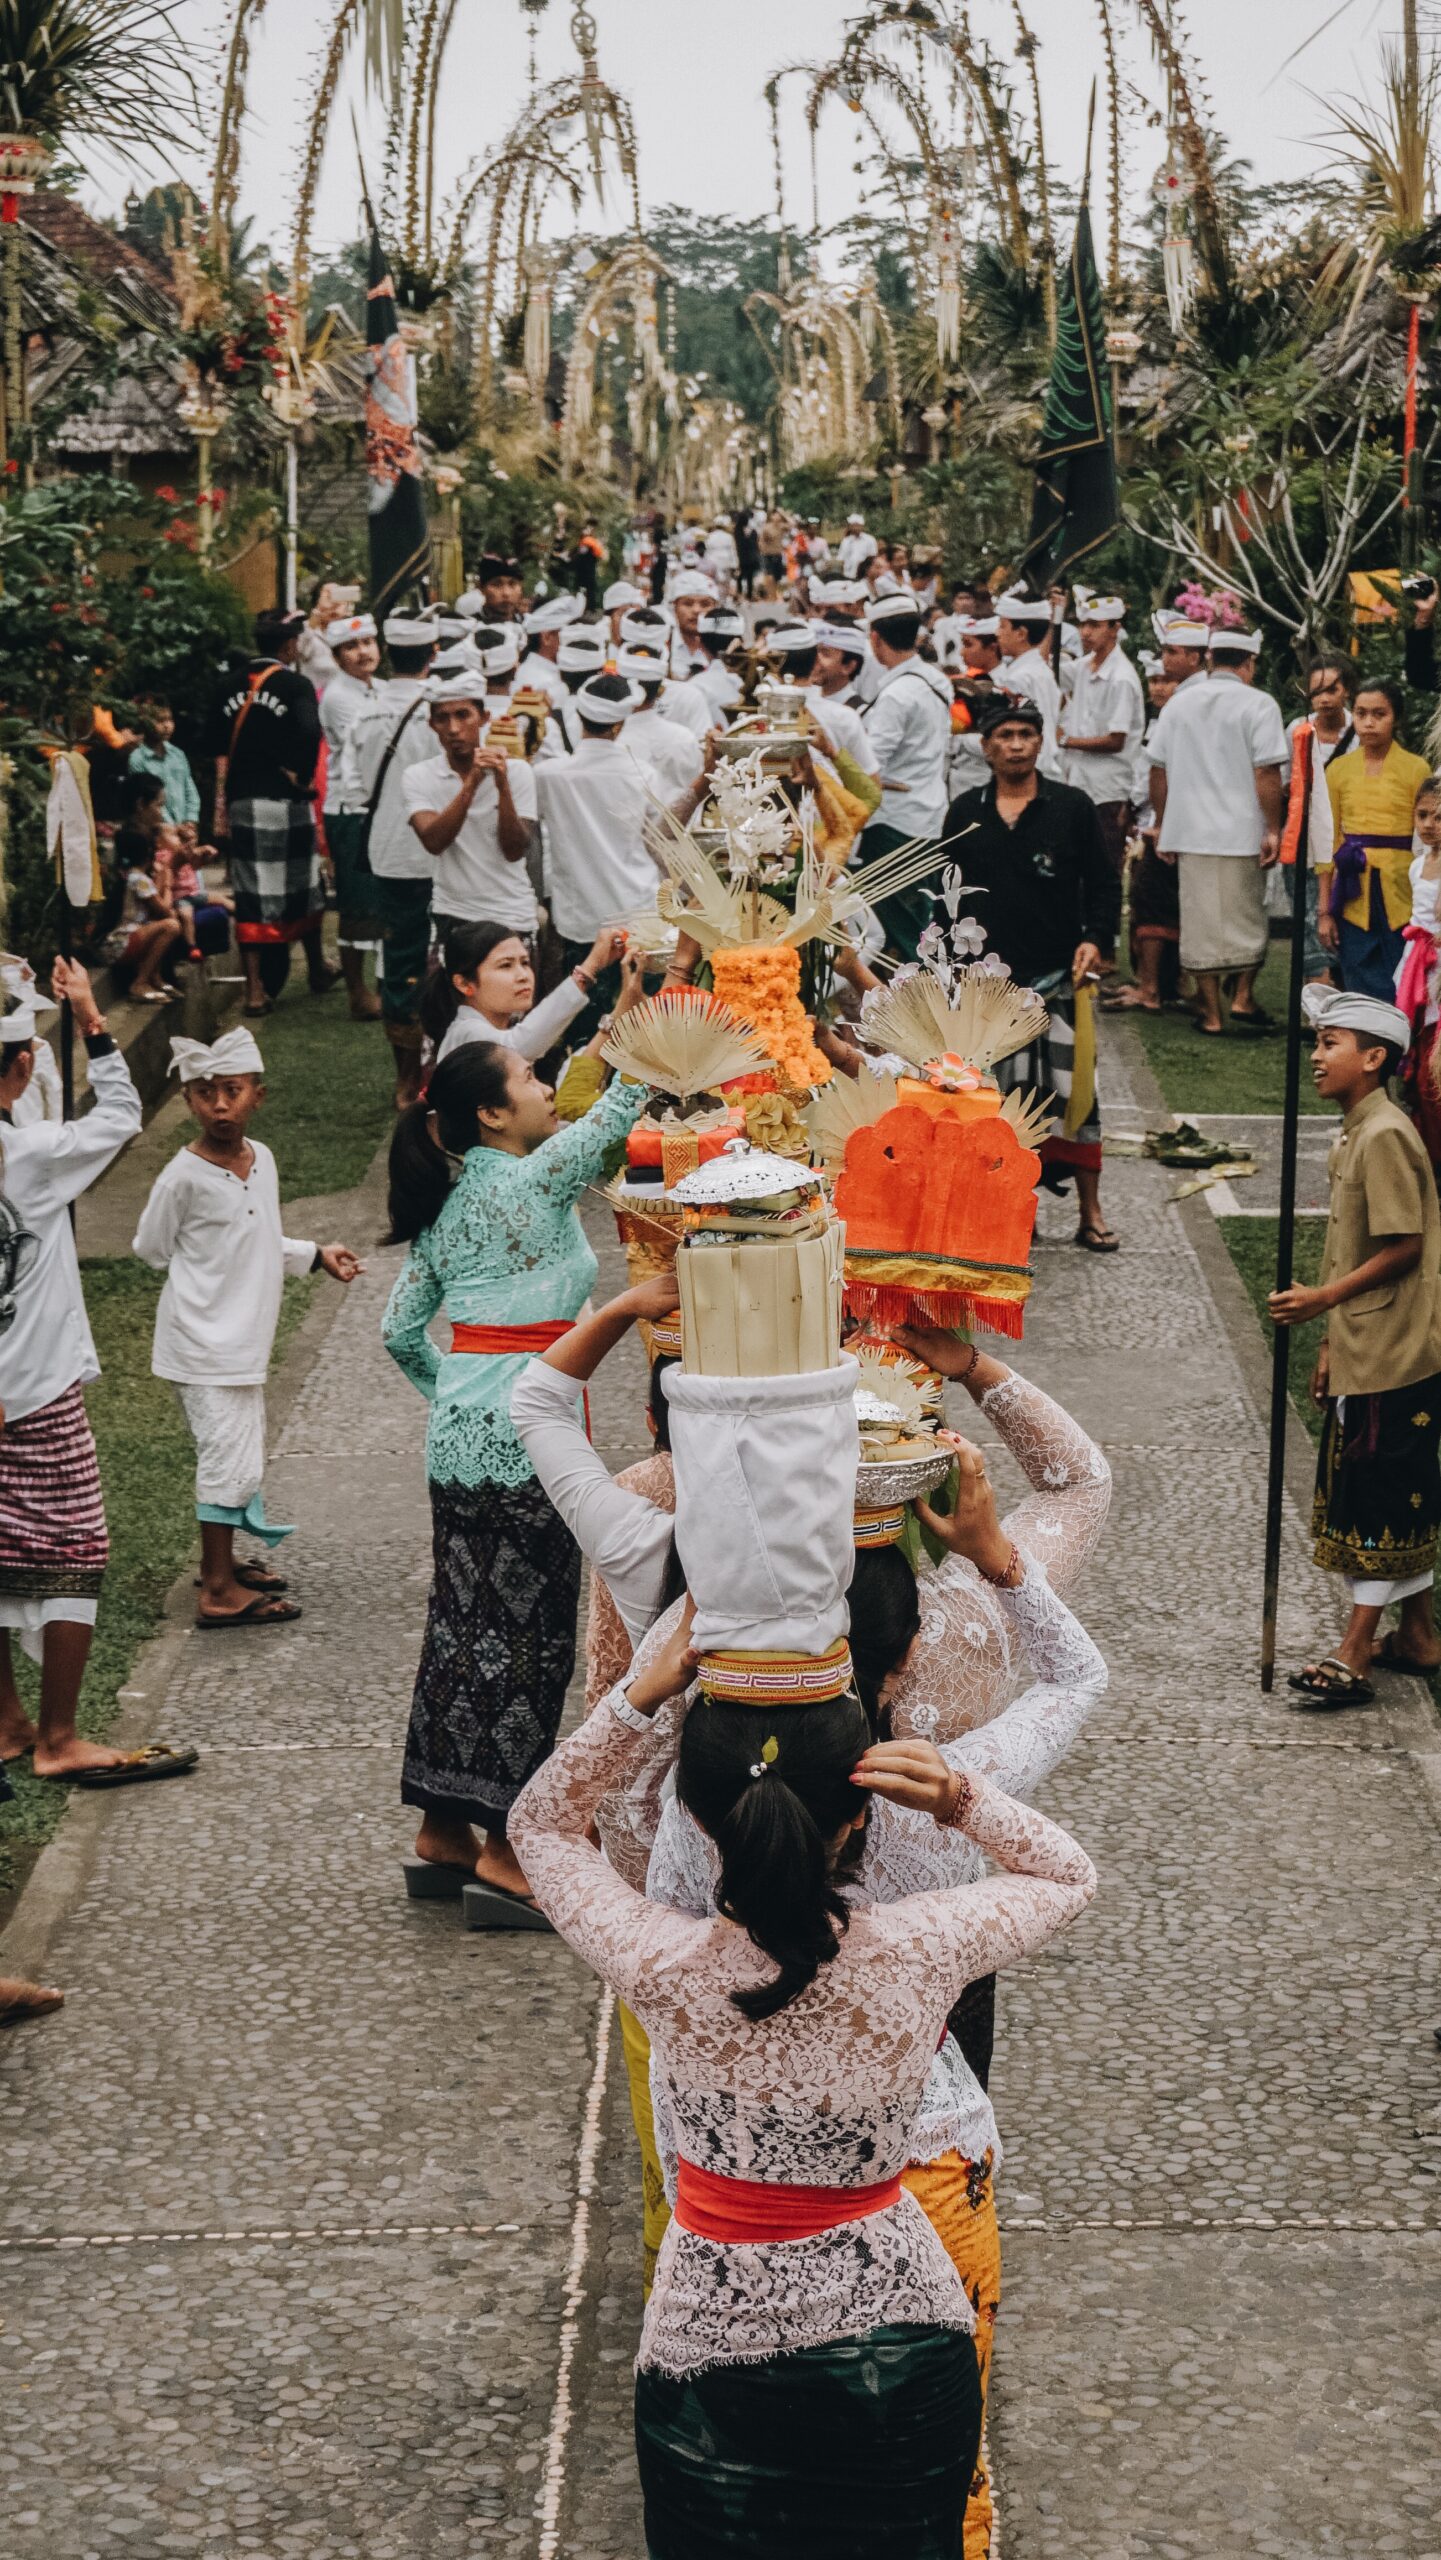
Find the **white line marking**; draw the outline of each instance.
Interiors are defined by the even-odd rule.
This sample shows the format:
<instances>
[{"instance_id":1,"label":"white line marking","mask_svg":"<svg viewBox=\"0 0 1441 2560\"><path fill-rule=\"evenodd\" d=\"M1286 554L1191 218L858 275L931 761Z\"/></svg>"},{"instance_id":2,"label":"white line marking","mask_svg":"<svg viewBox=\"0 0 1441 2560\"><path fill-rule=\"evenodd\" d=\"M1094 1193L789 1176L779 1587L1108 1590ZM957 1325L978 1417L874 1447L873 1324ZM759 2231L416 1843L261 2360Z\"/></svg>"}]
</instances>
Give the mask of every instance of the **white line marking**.
<instances>
[{"instance_id":1,"label":"white line marking","mask_svg":"<svg viewBox=\"0 0 1441 2560\"><path fill-rule=\"evenodd\" d=\"M615 2008L614 1993L606 1986L599 2006L595 2063L582 2120L571 2247L565 2281L556 2386L537 2510L541 2527L536 2560L559 2560L559 2518L565 2487L566 2452L574 2414L571 2392L571 2377L579 2331L579 2311L584 2298L591 2211L600 2146L600 2121L608 2069L610 2032Z\"/></svg>"}]
</instances>

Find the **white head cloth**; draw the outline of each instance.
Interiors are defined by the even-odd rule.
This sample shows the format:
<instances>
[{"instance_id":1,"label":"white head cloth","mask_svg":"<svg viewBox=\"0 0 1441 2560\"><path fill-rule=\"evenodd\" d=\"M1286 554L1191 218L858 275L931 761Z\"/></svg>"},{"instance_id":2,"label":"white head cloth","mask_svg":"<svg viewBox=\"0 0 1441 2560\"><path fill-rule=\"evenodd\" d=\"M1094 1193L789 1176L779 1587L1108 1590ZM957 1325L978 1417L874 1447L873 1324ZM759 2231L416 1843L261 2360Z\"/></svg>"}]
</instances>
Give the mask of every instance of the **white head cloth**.
<instances>
[{"instance_id":1,"label":"white head cloth","mask_svg":"<svg viewBox=\"0 0 1441 2560\"><path fill-rule=\"evenodd\" d=\"M1075 599L1078 621L1112 622L1121 624L1126 618L1126 602L1120 595L1096 595L1077 589Z\"/></svg>"},{"instance_id":2,"label":"white head cloth","mask_svg":"<svg viewBox=\"0 0 1441 2560\"><path fill-rule=\"evenodd\" d=\"M411 616L389 616L383 624L383 636L387 645L407 649L418 649L431 646L436 640L438 632L449 626Z\"/></svg>"},{"instance_id":3,"label":"white head cloth","mask_svg":"<svg viewBox=\"0 0 1441 2560\"><path fill-rule=\"evenodd\" d=\"M631 608L645 604L647 599L643 591L628 580L618 580L607 587L602 598L602 610L608 613L623 608Z\"/></svg>"},{"instance_id":4,"label":"white head cloth","mask_svg":"<svg viewBox=\"0 0 1441 2560\"><path fill-rule=\"evenodd\" d=\"M701 615L698 626L699 632L711 640L728 640L744 637L746 628L744 617L732 608L717 607Z\"/></svg>"},{"instance_id":5,"label":"white head cloth","mask_svg":"<svg viewBox=\"0 0 1441 2560\"><path fill-rule=\"evenodd\" d=\"M431 663L431 677L437 681L466 672L483 672L482 654L468 638L438 651Z\"/></svg>"},{"instance_id":6,"label":"white head cloth","mask_svg":"<svg viewBox=\"0 0 1441 2560\"><path fill-rule=\"evenodd\" d=\"M1302 988L1303 1017L1313 1030L1328 1028L1351 1030L1368 1041L1385 1042L1404 1050L1409 1046L1412 1026L1408 1015L1399 1007L1381 999L1312 984Z\"/></svg>"},{"instance_id":7,"label":"white head cloth","mask_svg":"<svg viewBox=\"0 0 1441 2560\"><path fill-rule=\"evenodd\" d=\"M599 672L604 665L609 645L608 634L593 625L571 627L561 642L556 663L562 673Z\"/></svg>"},{"instance_id":8,"label":"white head cloth","mask_svg":"<svg viewBox=\"0 0 1441 2560\"><path fill-rule=\"evenodd\" d=\"M503 626L501 637L491 646L477 645L477 653L487 674L494 676L502 676L514 672L519 663L520 653L513 626Z\"/></svg>"},{"instance_id":9,"label":"white head cloth","mask_svg":"<svg viewBox=\"0 0 1441 2560\"><path fill-rule=\"evenodd\" d=\"M638 645L665 647L674 619L661 607L644 607L629 610L622 619L619 629L620 641ZM659 619L651 620L642 617L650 613L658 615Z\"/></svg>"},{"instance_id":10,"label":"white head cloth","mask_svg":"<svg viewBox=\"0 0 1441 2560\"><path fill-rule=\"evenodd\" d=\"M532 637L566 628L571 623L581 618L584 612L583 600L578 596L561 594L549 599L525 616L523 626L526 634Z\"/></svg>"},{"instance_id":11,"label":"white head cloth","mask_svg":"<svg viewBox=\"0 0 1441 2560\"><path fill-rule=\"evenodd\" d=\"M597 693L593 684L589 683L579 688L574 698L577 709L583 719L604 727L618 725L642 706L642 696L636 687L629 687L626 696L613 698Z\"/></svg>"},{"instance_id":12,"label":"white head cloth","mask_svg":"<svg viewBox=\"0 0 1441 2560\"><path fill-rule=\"evenodd\" d=\"M899 588L894 592L882 595L870 606L866 616L867 628L881 627L883 631L888 623L920 619L920 608L913 592Z\"/></svg>"},{"instance_id":13,"label":"white head cloth","mask_svg":"<svg viewBox=\"0 0 1441 2560\"><path fill-rule=\"evenodd\" d=\"M809 581L809 590L812 601L821 605L836 604L847 606L857 606L866 603L871 592L864 581L828 579L813 575Z\"/></svg>"},{"instance_id":14,"label":"white head cloth","mask_svg":"<svg viewBox=\"0 0 1441 2560\"><path fill-rule=\"evenodd\" d=\"M1212 655L1235 654L1253 655L1259 653L1264 642L1261 631L1244 631L1227 627L1215 627L1210 632L1209 645Z\"/></svg>"},{"instance_id":15,"label":"white head cloth","mask_svg":"<svg viewBox=\"0 0 1441 2560\"><path fill-rule=\"evenodd\" d=\"M254 1035L242 1026L236 1026L209 1045L178 1035L171 1037L171 1072L178 1072L182 1086L199 1079L247 1074L264 1075L263 1059Z\"/></svg>"},{"instance_id":16,"label":"white head cloth","mask_svg":"<svg viewBox=\"0 0 1441 2560\"><path fill-rule=\"evenodd\" d=\"M40 991L32 965L22 955L13 955L0 960L0 993L29 1005L35 1018L58 1011L58 1005ZM16 1032L14 1038L29 1037Z\"/></svg>"},{"instance_id":17,"label":"white head cloth","mask_svg":"<svg viewBox=\"0 0 1441 2560\"><path fill-rule=\"evenodd\" d=\"M22 995L14 1000L14 1009L4 1014L0 1021L0 1044L6 1047L17 1046L32 1041L36 1035L37 1027L35 1002L27 995Z\"/></svg>"},{"instance_id":18,"label":"white head cloth","mask_svg":"<svg viewBox=\"0 0 1441 2560\"><path fill-rule=\"evenodd\" d=\"M854 1401L858 1365L846 1354L835 1369L804 1375L736 1378L696 1375L672 1368L664 1378L675 1470L677 1550L697 1607L693 1641L699 1649L784 1650L816 1655L849 1631L847 1592L854 1566L854 1499L859 1447Z\"/></svg>"},{"instance_id":19,"label":"white head cloth","mask_svg":"<svg viewBox=\"0 0 1441 2560\"><path fill-rule=\"evenodd\" d=\"M1173 609L1162 608L1154 612L1152 618L1153 629L1160 645L1205 650L1211 642L1211 627L1206 623L1192 620Z\"/></svg>"},{"instance_id":20,"label":"white head cloth","mask_svg":"<svg viewBox=\"0 0 1441 2560\"><path fill-rule=\"evenodd\" d=\"M700 570L688 568L681 571L671 583L668 592L670 600L714 600L717 591L713 580ZM630 600L636 604L645 600L636 593Z\"/></svg>"},{"instance_id":21,"label":"white head cloth","mask_svg":"<svg viewBox=\"0 0 1441 2560\"><path fill-rule=\"evenodd\" d=\"M455 601L455 612L475 620L486 618L487 608L485 596L479 588L463 592Z\"/></svg>"},{"instance_id":22,"label":"white head cloth","mask_svg":"<svg viewBox=\"0 0 1441 2560\"><path fill-rule=\"evenodd\" d=\"M329 646L334 649L377 637L377 627L373 617L368 612L335 619L326 628L325 637Z\"/></svg>"},{"instance_id":23,"label":"white head cloth","mask_svg":"<svg viewBox=\"0 0 1441 2560\"><path fill-rule=\"evenodd\" d=\"M820 622L813 627L817 646L827 646L862 658L867 652L866 635L858 626Z\"/></svg>"},{"instance_id":24,"label":"white head cloth","mask_svg":"<svg viewBox=\"0 0 1441 2560\"><path fill-rule=\"evenodd\" d=\"M668 655L660 645L642 646L635 644L629 647L622 647L617 656L617 673L631 683L652 684L663 682L668 676Z\"/></svg>"},{"instance_id":25,"label":"white head cloth","mask_svg":"<svg viewBox=\"0 0 1441 2560\"><path fill-rule=\"evenodd\" d=\"M765 642L768 649L778 655L801 654L812 651L817 647L820 637L820 628L812 623L791 621L777 625L765 634Z\"/></svg>"},{"instance_id":26,"label":"white head cloth","mask_svg":"<svg viewBox=\"0 0 1441 2560\"><path fill-rule=\"evenodd\" d=\"M1048 600L1032 598L1010 591L1000 595L996 600L996 617L1027 625L1040 624L1050 625L1052 621L1052 609Z\"/></svg>"},{"instance_id":27,"label":"white head cloth","mask_svg":"<svg viewBox=\"0 0 1441 2560\"><path fill-rule=\"evenodd\" d=\"M483 706L487 698L488 680L482 667L463 667L433 679L427 689L431 703L454 701L471 701Z\"/></svg>"}]
</instances>

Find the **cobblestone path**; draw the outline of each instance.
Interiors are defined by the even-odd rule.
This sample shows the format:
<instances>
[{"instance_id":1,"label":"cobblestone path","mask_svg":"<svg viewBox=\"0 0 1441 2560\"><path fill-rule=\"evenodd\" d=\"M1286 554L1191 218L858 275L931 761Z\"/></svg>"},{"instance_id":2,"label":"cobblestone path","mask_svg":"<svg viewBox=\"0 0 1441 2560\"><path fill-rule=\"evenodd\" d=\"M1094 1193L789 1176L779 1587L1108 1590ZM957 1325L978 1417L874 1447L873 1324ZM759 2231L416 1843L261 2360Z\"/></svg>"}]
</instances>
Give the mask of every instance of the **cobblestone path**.
<instances>
[{"instance_id":1,"label":"cobblestone path","mask_svg":"<svg viewBox=\"0 0 1441 2560\"><path fill-rule=\"evenodd\" d=\"M326 1334L279 1429L272 1507L303 1525L293 1548L303 1624L229 1645L188 1633L188 1598L137 1676L136 1728L194 1735L207 1758L186 1785L76 1804L24 1901L8 1947L68 1986L63 2016L0 2047L0 2545L16 2559L640 2560L628 2379L639 2307L636 2184L617 2046L599 1987L558 1942L463 1935L455 1908L404 1902L396 1767L429 1574L420 1405L379 1352L375 1324L396 1257L378 1254ZM1380 1708L1314 1723L1256 1686L1262 1435L1225 1321L1249 1322L1214 1270L1222 1249L1204 1209L1183 1221L1158 1167L1116 1162L1105 1190L1126 1251L1107 1262L1074 1251L1065 1204L1046 1203L1024 1364L1102 1437L1117 1472L1111 1527L1080 1604L1112 1664L1112 1694L1046 1796L1097 1856L1102 1892L1080 1929L1001 1990L998 2082L1006 2275L993 2418L1005 2560L1441 2559L1436 2294L1441 2268L1441 2020L1437 1717L1415 1684L1387 1683ZM1334 1617L1291 1522L1282 1660ZM596 1433L617 1459L637 1451L636 1371L603 1380Z\"/></svg>"}]
</instances>

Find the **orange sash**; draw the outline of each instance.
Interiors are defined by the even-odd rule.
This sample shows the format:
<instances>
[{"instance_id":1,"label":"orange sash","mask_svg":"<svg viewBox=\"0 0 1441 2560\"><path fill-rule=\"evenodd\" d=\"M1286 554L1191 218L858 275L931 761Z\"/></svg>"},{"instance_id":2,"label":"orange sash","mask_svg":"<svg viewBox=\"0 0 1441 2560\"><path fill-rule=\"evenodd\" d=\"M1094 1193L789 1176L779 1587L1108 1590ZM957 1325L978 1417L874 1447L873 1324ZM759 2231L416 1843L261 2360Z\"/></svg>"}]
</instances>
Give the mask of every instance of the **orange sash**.
<instances>
[{"instance_id":1,"label":"orange sash","mask_svg":"<svg viewBox=\"0 0 1441 2560\"><path fill-rule=\"evenodd\" d=\"M680 2229L717 2242L750 2244L801 2240L864 2218L898 2203L902 2191L899 2177L866 2187L842 2188L751 2181L717 2174L681 2158L677 2162L677 2190L673 2218Z\"/></svg>"}]
</instances>

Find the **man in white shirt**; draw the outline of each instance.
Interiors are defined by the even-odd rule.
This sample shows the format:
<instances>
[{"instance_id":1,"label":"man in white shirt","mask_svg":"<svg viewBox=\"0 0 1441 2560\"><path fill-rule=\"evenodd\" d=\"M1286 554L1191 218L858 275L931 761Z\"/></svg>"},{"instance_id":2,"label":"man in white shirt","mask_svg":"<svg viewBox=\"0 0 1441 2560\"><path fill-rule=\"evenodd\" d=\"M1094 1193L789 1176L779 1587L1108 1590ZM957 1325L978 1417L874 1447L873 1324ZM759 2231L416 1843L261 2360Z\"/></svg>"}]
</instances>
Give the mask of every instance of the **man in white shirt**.
<instances>
[{"instance_id":1,"label":"man in white shirt","mask_svg":"<svg viewBox=\"0 0 1441 2560\"><path fill-rule=\"evenodd\" d=\"M843 579L850 583L861 577L867 562L875 556L878 546L876 537L867 531L863 514L853 512L846 519L846 530L839 547L839 561Z\"/></svg>"},{"instance_id":2,"label":"man in white shirt","mask_svg":"<svg viewBox=\"0 0 1441 2560\"><path fill-rule=\"evenodd\" d=\"M724 517L718 517L706 535L703 554L706 567L714 581L719 595L728 596L733 590L739 566L738 548L730 525Z\"/></svg>"},{"instance_id":3,"label":"man in white shirt","mask_svg":"<svg viewBox=\"0 0 1441 2560\"><path fill-rule=\"evenodd\" d=\"M347 761L347 740L354 723L372 698L380 655L375 621L368 613L333 618L326 633L336 670L325 683L320 698L320 719L328 753L323 808L325 838L334 877L337 911L337 949L353 1019L378 1019L381 1002L365 985L365 951L378 947L379 925L374 913L364 849L363 802L358 804Z\"/></svg>"},{"instance_id":4,"label":"man in white shirt","mask_svg":"<svg viewBox=\"0 0 1441 2560\"><path fill-rule=\"evenodd\" d=\"M1255 1035L1272 1027L1254 1001L1254 978L1267 950L1268 930L1261 875L1277 858L1282 810L1282 781L1290 759L1279 707L1270 695L1238 679L1234 659L1260 650L1260 634L1212 630L1208 678L1182 684L1159 715L1152 741L1151 797L1159 828L1158 851L1179 863L1181 966L1194 972L1201 1009L1193 1028L1206 1037L1222 1036L1220 978L1236 972L1231 1012L1232 1028Z\"/></svg>"},{"instance_id":5,"label":"man in white shirt","mask_svg":"<svg viewBox=\"0 0 1441 2560\"><path fill-rule=\"evenodd\" d=\"M1123 871L1132 809L1135 757L1145 726L1145 705L1139 676L1119 643L1126 610L1123 598L1078 593L1082 655L1068 704L1064 707L1057 740L1063 752L1063 779L1084 791L1095 804L1107 853L1119 877Z\"/></svg>"},{"instance_id":6,"label":"man in white shirt","mask_svg":"<svg viewBox=\"0 0 1441 2560\"><path fill-rule=\"evenodd\" d=\"M843 625L855 630L859 639L859 653L853 681L853 692L856 705L863 709L875 700L881 685L881 668L870 652L865 622L869 593L864 579L811 582L810 594L813 612L828 625Z\"/></svg>"},{"instance_id":7,"label":"man in white shirt","mask_svg":"<svg viewBox=\"0 0 1441 2560\"><path fill-rule=\"evenodd\" d=\"M605 670L609 653L608 626L602 623L574 623L564 633L556 659L565 694L554 724L555 741L560 754L572 754L580 742L582 731L579 716L575 708L575 696L584 684Z\"/></svg>"},{"instance_id":8,"label":"man in white shirt","mask_svg":"<svg viewBox=\"0 0 1441 2560\"><path fill-rule=\"evenodd\" d=\"M683 682L703 669L707 661L698 636L698 626L704 612L718 601L713 583L702 571L691 568L682 570L669 584L666 600L674 617L674 635L671 646L671 676Z\"/></svg>"},{"instance_id":9,"label":"man in white shirt","mask_svg":"<svg viewBox=\"0 0 1441 2560\"><path fill-rule=\"evenodd\" d=\"M711 711L711 727L724 725L724 717L741 699L741 684L725 661L725 654L735 641L745 638L745 617L733 607L715 606L701 616L696 633L707 663L690 680L692 688L706 699Z\"/></svg>"},{"instance_id":10,"label":"man in white shirt","mask_svg":"<svg viewBox=\"0 0 1441 2560\"><path fill-rule=\"evenodd\" d=\"M526 616L523 627L529 645L517 671L516 690L534 689L543 692L557 709L567 696L556 662L562 634L583 615L583 603L578 596L563 594L551 597Z\"/></svg>"},{"instance_id":11,"label":"man in white shirt","mask_svg":"<svg viewBox=\"0 0 1441 2560\"><path fill-rule=\"evenodd\" d=\"M642 589L631 581L623 579L608 584L602 598L602 611L607 618L611 655L620 646L622 620L631 610L645 605L647 599Z\"/></svg>"},{"instance_id":12,"label":"man in white shirt","mask_svg":"<svg viewBox=\"0 0 1441 2560\"><path fill-rule=\"evenodd\" d=\"M519 643L514 627L478 625L474 637L474 652L486 680L484 715L487 727L499 721L518 727L528 759L547 759L565 751L554 720L517 711L514 697L518 687ZM459 672L446 661L438 660L435 673ZM498 746L500 738L489 742Z\"/></svg>"},{"instance_id":13,"label":"man in white shirt","mask_svg":"<svg viewBox=\"0 0 1441 2560\"><path fill-rule=\"evenodd\" d=\"M996 679L999 689L1035 703L1043 719L1043 747L1037 770L1049 779L1063 779L1057 736L1062 695L1048 655L1053 613L1049 602L1009 592L997 601L997 634L1001 657Z\"/></svg>"},{"instance_id":14,"label":"man in white shirt","mask_svg":"<svg viewBox=\"0 0 1441 2560\"><path fill-rule=\"evenodd\" d=\"M785 682L805 686L807 708L835 756L818 743L812 749L814 761L845 787L855 787L839 769L834 757L846 757L859 775L869 779L879 776L879 765L875 748L860 713L844 699L842 687L829 696L818 683L819 628L803 622L778 625L769 635L769 647L780 663L780 672Z\"/></svg>"},{"instance_id":15,"label":"man in white shirt","mask_svg":"<svg viewBox=\"0 0 1441 2560\"><path fill-rule=\"evenodd\" d=\"M419 1090L422 1036L418 1016L419 990L426 971L430 938L430 896L434 868L409 827L401 784L407 767L433 757L436 745L425 714L425 678L435 652L435 624L426 618L398 615L386 618L382 631L393 673L375 688L348 734L346 786L365 831L364 851L382 940L377 975L383 1029L395 1059L397 1108L405 1108Z\"/></svg>"},{"instance_id":16,"label":"man in white shirt","mask_svg":"<svg viewBox=\"0 0 1441 2560\"><path fill-rule=\"evenodd\" d=\"M434 867L433 915L438 936L463 921L495 921L529 941L536 933L540 915L527 864L537 820L536 778L529 765L483 743L485 677L462 673L433 687L429 722L441 752L405 771L401 788L411 828Z\"/></svg>"},{"instance_id":17,"label":"man in white shirt","mask_svg":"<svg viewBox=\"0 0 1441 2560\"><path fill-rule=\"evenodd\" d=\"M567 970L586 960L600 929L653 902L662 867L646 848L645 831L657 785L654 770L625 746L625 727L642 703L641 691L617 675L599 674L582 686L574 699L583 734L573 756L545 766L534 776L544 840L544 881L551 920L562 947L562 965ZM619 967L600 974L587 1009L571 1028L574 1046L583 1046L613 1004L619 988Z\"/></svg>"},{"instance_id":18,"label":"man in white shirt","mask_svg":"<svg viewBox=\"0 0 1441 2560\"><path fill-rule=\"evenodd\" d=\"M660 644L629 641L620 650L617 672L624 681L640 690L641 706L630 715L623 732L626 751L653 770L658 791L669 800L681 795L700 775L704 760L702 743L689 727L665 715L660 702L666 682L666 654ZM675 688L682 696L691 689Z\"/></svg>"},{"instance_id":19,"label":"man in white shirt","mask_svg":"<svg viewBox=\"0 0 1441 2560\"><path fill-rule=\"evenodd\" d=\"M992 775L982 735L982 714L994 694L1000 655L996 618L955 615L934 626L939 661L950 682L953 696L952 732L947 765L947 795L951 800L970 790L985 788Z\"/></svg>"},{"instance_id":20,"label":"man in white shirt","mask_svg":"<svg viewBox=\"0 0 1441 2560\"><path fill-rule=\"evenodd\" d=\"M895 850L911 839L940 842L947 808L946 763L951 732L949 684L939 670L918 656L921 620L913 597L903 591L875 603L867 619L871 650L880 670L880 689L864 720L883 786L880 807L860 840L860 857L864 862ZM919 938L930 919L934 891L924 883L881 902L876 910L890 944L906 962L915 960ZM944 859L937 851L936 870Z\"/></svg>"},{"instance_id":21,"label":"man in white shirt","mask_svg":"<svg viewBox=\"0 0 1441 2560\"><path fill-rule=\"evenodd\" d=\"M870 658L868 636L854 625L843 621L821 620L810 623L816 646L815 684L825 706L837 705L854 711L864 719L867 698L861 694L858 678L864 665L870 664L879 680L880 671L877 662Z\"/></svg>"}]
</instances>

